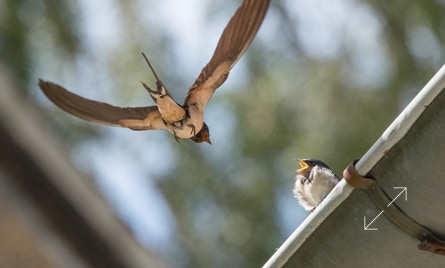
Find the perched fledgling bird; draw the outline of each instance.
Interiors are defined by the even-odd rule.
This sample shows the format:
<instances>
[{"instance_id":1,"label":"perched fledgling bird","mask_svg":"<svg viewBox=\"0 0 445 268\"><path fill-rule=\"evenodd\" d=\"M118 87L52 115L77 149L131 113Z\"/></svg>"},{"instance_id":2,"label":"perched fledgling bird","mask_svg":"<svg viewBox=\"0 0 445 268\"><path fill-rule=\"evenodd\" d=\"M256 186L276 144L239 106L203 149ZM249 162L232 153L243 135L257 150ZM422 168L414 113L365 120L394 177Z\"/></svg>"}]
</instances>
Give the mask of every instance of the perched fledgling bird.
<instances>
[{"instance_id":1,"label":"perched fledgling bird","mask_svg":"<svg viewBox=\"0 0 445 268\"><path fill-rule=\"evenodd\" d=\"M304 159L300 160L297 160L301 166L301 168L295 171L297 172L295 185L293 191L294 196L305 210L314 210L318 205L324 199L340 180L340 178L331 170L327 164L319 160L313 159Z\"/></svg>"},{"instance_id":2,"label":"perched fledgling bird","mask_svg":"<svg viewBox=\"0 0 445 268\"><path fill-rule=\"evenodd\" d=\"M60 86L51 82L39 80L39 85L48 98L62 109L71 114L86 120L107 125L126 127L135 130L152 130L165 129L172 133L176 140L188 138L197 143L204 142L211 143L209 129L204 121L204 109L217 88L225 82L231 69L250 45L262 22L269 5L270 0L244 0L227 25L222 34L212 57L189 90L183 105L178 104L171 96L166 88L154 71L147 58L143 55L156 79L157 90L151 90L144 82L143 84L156 104L156 106L136 107L129 107L121 108L104 103L87 99L72 93Z\"/></svg>"}]
</instances>

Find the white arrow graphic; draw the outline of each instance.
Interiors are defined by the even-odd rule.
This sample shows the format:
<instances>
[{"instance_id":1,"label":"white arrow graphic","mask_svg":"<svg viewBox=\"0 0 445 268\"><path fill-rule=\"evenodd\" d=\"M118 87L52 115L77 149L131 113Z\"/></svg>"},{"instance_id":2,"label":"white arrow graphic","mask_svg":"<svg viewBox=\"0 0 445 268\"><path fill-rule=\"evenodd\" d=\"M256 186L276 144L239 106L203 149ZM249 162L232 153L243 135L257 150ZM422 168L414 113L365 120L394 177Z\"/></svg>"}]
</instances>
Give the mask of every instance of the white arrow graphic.
<instances>
[{"instance_id":1,"label":"white arrow graphic","mask_svg":"<svg viewBox=\"0 0 445 268\"><path fill-rule=\"evenodd\" d=\"M386 206L388 207L393 203L394 203L397 198L405 192L405 201L407 201L407 187L393 187L393 189L404 189ZM378 228L371 228L369 227L384 211L383 209L368 225L366 222L366 216L364 216L364 230L378 230Z\"/></svg>"}]
</instances>

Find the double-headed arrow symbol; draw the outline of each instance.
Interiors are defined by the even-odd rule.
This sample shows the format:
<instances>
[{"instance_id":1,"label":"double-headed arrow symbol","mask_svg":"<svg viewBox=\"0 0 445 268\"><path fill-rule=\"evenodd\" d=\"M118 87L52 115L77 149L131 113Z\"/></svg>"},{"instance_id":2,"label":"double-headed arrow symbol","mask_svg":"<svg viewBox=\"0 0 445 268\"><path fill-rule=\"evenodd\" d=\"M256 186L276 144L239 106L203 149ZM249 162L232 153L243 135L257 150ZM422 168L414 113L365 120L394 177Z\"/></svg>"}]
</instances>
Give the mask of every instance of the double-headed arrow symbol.
<instances>
[{"instance_id":1,"label":"double-headed arrow symbol","mask_svg":"<svg viewBox=\"0 0 445 268\"><path fill-rule=\"evenodd\" d=\"M402 189L402 191L386 206L388 207L393 203L394 203L396 199L404 193L405 193L405 201L407 201L407 187L392 187L395 189ZM385 211L383 209L368 225L366 222L366 216L364 216L364 230L379 230L376 228L369 228L372 223Z\"/></svg>"}]
</instances>

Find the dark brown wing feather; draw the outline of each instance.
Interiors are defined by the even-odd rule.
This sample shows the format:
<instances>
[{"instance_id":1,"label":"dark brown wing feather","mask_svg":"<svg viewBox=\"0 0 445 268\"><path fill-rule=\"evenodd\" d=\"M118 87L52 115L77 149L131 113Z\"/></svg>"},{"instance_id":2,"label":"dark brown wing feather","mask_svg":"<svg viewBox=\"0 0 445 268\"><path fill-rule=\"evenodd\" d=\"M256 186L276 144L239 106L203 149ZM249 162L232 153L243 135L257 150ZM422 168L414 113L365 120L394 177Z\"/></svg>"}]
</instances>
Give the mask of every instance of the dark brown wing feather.
<instances>
[{"instance_id":1,"label":"dark brown wing feather","mask_svg":"<svg viewBox=\"0 0 445 268\"><path fill-rule=\"evenodd\" d=\"M49 99L63 110L73 115L89 121L109 125L126 127L137 130L164 129L165 125L162 120L161 115L156 106L142 107L131 107L125 108L117 107L104 103L90 100L79 96L70 92L64 88L56 84L47 81L39 80L39 85L42 90Z\"/></svg>"},{"instance_id":2,"label":"dark brown wing feather","mask_svg":"<svg viewBox=\"0 0 445 268\"><path fill-rule=\"evenodd\" d=\"M224 30L215 51L213 56L207 65L203 69L198 77L190 89L185 100L184 106L188 106L195 105L203 112L206 105L216 89L226 80L230 70L249 46L256 34L263 20L269 4L269 0L245 0L233 16Z\"/></svg>"}]
</instances>

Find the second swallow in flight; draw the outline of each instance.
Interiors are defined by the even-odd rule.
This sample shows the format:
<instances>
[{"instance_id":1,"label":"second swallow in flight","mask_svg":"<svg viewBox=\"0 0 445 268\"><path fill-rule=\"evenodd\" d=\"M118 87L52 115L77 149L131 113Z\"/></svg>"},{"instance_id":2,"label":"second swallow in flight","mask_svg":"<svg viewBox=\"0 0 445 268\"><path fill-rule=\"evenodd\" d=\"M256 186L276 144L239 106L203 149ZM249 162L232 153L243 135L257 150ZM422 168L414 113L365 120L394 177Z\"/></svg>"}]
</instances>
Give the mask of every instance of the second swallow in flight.
<instances>
[{"instance_id":1,"label":"second swallow in flight","mask_svg":"<svg viewBox=\"0 0 445 268\"><path fill-rule=\"evenodd\" d=\"M269 0L245 0L228 23L222 34L212 57L189 90L183 105L178 104L172 97L153 69L147 58L143 55L156 79L157 90L151 90L144 82L143 85L148 91L157 106L135 107L117 107L105 103L87 99L72 93L60 86L51 82L39 80L39 85L48 98L62 109L71 114L86 120L107 125L126 127L135 130L155 130L166 129L172 133L176 140L189 138L197 143L205 142L211 143L209 130L204 121L204 109L217 88L227 79L229 72L251 43L261 25L269 4Z\"/></svg>"}]
</instances>

